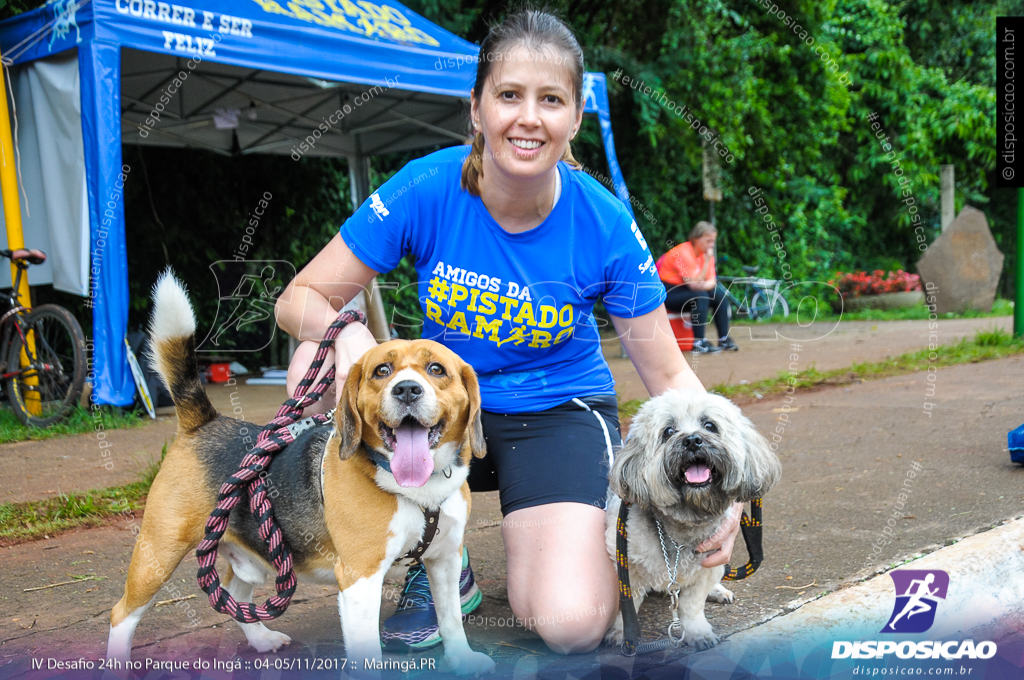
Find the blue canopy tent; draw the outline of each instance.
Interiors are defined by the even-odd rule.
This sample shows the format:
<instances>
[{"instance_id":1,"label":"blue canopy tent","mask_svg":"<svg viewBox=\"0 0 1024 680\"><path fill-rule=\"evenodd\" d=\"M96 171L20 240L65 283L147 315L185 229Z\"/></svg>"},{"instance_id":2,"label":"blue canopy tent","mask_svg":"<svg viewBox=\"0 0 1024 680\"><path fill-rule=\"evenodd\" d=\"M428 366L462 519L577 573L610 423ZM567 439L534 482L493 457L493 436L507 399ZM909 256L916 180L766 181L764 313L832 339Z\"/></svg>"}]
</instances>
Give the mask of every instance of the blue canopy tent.
<instances>
[{"instance_id":1,"label":"blue canopy tent","mask_svg":"<svg viewBox=\"0 0 1024 680\"><path fill-rule=\"evenodd\" d=\"M99 403L130 405L135 390L124 347L128 310L128 274L122 189L130 168L122 167L122 144L194 147L225 155L257 153L348 157L354 205L360 204L369 193L369 156L460 142L466 138L466 104L473 80L478 47L436 26L396 2L331 0L303 3L268 0L186 0L188 5L149 0L53 0L43 7L0 23L0 52L8 65L16 115L19 119L26 246L54 250L47 270L33 272L33 283L53 283L56 288L91 297L94 395ZM626 188L615 157L604 74L586 74L586 111L598 114L615 193L629 205Z\"/></svg>"}]
</instances>

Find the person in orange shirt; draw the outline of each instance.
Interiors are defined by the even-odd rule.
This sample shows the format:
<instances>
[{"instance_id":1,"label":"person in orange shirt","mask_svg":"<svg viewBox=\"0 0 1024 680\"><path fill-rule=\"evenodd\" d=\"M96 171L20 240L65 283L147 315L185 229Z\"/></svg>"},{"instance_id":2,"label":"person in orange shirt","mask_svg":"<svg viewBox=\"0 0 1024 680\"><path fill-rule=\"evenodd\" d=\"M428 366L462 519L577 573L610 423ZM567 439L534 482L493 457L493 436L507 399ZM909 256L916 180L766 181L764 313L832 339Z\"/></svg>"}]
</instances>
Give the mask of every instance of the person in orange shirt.
<instances>
[{"instance_id":1,"label":"person in orange shirt","mask_svg":"<svg viewBox=\"0 0 1024 680\"><path fill-rule=\"evenodd\" d=\"M717 353L723 351L738 351L738 346L728 337L730 312L729 303L722 290L717 287L714 248L718 232L710 222L701 221L694 226L689 235L689 240L673 248L661 256L656 263L660 278L666 288L667 298L664 304L669 313L679 313L688 305L691 309L694 337L693 351L703 353ZM713 312L713 317L719 337L719 343L716 348L706 339L705 334L709 305Z\"/></svg>"}]
</instances>

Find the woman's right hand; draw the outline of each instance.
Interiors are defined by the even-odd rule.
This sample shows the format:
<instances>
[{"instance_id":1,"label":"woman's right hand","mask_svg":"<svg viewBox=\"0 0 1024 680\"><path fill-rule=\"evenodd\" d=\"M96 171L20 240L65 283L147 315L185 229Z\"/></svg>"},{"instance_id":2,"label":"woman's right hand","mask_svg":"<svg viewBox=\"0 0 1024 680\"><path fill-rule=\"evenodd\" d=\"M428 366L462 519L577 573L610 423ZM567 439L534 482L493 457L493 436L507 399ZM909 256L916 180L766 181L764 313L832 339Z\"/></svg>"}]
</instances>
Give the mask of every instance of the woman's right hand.
<instances>
[{"instance_id":1,"label":"woman's right hand","mask_svg":"<svg viewBox=\"0 0 1024 680\"><path fill-rule=\"evenodd\" d=\"M327 412L337 405L338 385L344 384L352 365L357 362L366 351L377 344L369 330L362 323L351 323L342 329L335 341L333 349L329 349L323 365L314 380L314 386L333 364L336 369L335 381L328 389L320 401L304 410L303 417ZM290 362L286 380L286 386L289 397L293 396L299 383L308 371L318 349L320 342L309 340L300 343Z\"/></svg>"},{"instance_id":2,"label":"woman's right hand","mask_svg":"<svg viewBox=\"0 0 1024 680\"><path fill-rule=\"evenodd\" d=\"M364 353L378 344L372 334L364 324L355 322L347 325L342 329L335 341L335 350L336 384L343 384L348 376L351 366L359 360Z\"/></svg>"}]
</instances>

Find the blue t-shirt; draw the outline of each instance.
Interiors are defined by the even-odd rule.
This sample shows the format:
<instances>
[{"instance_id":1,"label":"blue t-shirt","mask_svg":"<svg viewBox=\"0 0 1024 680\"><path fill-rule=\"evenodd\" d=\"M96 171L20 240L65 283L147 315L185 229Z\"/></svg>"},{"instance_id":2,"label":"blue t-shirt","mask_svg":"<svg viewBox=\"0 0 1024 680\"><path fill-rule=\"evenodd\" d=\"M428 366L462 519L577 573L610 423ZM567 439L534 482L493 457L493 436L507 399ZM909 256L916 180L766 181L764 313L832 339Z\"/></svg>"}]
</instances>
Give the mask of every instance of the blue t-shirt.
<instances>
[{"instance_id":1,"label":"blue t-shirt","mask_svg":"<svg viewBox=\"0 0 1024 680\"><path fill-rule=\"evenodd\" d=\"M543 410L582 396L614 393L614 380L602 353L597 324L591 312L599 297L612 315L628 318L648 313L663 304L665 292L646 242L623 203L587 174L559 161L562 189L554 209L538 227L518 234L507 233L488 212L481 199L460 188L462 167L470 146L450 147L410 162L368 198L340 229L341 236L361 262L380 273L392 270L408 252L414 254L418 276L418 297L425 316L421 337L443 343L474 367L479 377L483 409L494 412L513 413Z\"/></svg>"}]
</instances>

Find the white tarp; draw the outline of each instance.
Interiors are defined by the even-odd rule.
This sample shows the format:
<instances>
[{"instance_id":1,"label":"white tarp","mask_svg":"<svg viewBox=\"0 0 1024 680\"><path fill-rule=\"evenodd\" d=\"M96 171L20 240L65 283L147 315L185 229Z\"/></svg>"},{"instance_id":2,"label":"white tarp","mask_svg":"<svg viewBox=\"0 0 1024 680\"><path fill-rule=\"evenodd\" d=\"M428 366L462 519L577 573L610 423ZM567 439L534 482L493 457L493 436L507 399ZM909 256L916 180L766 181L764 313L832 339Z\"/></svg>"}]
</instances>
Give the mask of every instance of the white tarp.
<instances>
[{"instance_id":1,"label":"white tarp","mask_svg":"<svg viewBox=\"0 0 1024 680\"><path fill-rule=\"evenodd\" d=\"M81 121L78 59L76 52L72 52L10 68L11 89L14 93L18 126L17 144L20 149L20 167L24 193L20 194L25 246L42 250L48 255L46 264L29 268L29 280L32 285L52 283L56 289L84 296L89 292L89 217ZM7 248L6 223L0 210L0 247ZM0 276L0 286L11 287L6 276ZM8 99L13 132L15 112Z\"/></svg>"}]
</instances>

